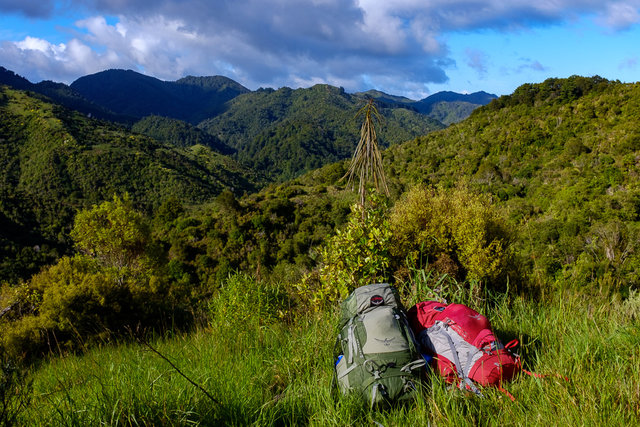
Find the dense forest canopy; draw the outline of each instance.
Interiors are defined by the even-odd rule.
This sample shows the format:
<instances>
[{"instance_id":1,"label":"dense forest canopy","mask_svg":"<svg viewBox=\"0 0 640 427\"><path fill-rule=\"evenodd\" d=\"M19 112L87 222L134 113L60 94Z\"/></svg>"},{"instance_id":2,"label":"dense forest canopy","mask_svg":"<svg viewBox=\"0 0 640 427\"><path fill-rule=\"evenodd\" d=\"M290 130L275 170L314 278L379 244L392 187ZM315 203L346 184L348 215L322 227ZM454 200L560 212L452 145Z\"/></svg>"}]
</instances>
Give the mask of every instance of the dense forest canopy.
<instances>
[{"instance_id":1,"label":"dense forest canopy","mask_svg":"<svg viewBox=\"0 0 640 427\"><path fill-rule=\"evenodd\" d=\"M98 121L32 96L28 93L0 87L0 166L1 192L0 217L3 223L2 248L2 279L16 280L37 271L38 266L69 250L68 232L76 211L109 198L114 194L129 193L139 207L148 212L174 196L186 204L201 203L211 199L227 188L233 188L237 195L256 190L259 181L256 174L242 167L228 157L215 152L203 145L184 147L169 146L106 121Z\"/></svg>"},{"instance_id":2,"label":"dense forest canopy","mask_svg":"<svg viewBox=\"0 0 640 427\"><path fill-rule=\"evenodd\" d=\"M386 167L403 189L417 181L450 186L463 180L479 192L491 194L503 209L513 227L519 230L518 248L521 255L540 276L553 282L569 275L590 288L602 280L610 280L626 287L637 284L638 276L636 257L640 206L638 151L640 147L640 85L607 81L599 77L588 78L575 76L567 79L551 79L536 85L523 85L511 95L502 97L475 111L468 120L444 130L389 149L385 154Z\"/></svg>"},{"instance_id":3,"label":"dense forest canopy","mask_svg":"<svg viewBox=\"0 0 640 427\"><path fill-rule=\"evenodd\" d=\"M230 101L227 111L200 123L199 127L218 138L223 142L238 151L234 156L239 162L264 172L273 180L280 181L292 179L307 171L350 157L358 139L359 128L354 118L357 112L366 102L368 98L346 93L344 89L326 85L316 85L307 89L282 88L277 90L265 89L241 95ZM386 146L399 143L444 127L441 123L400 104L391 104L380 109L386 123L380 130L380 142Z\"/></svg>"}]
</instances>

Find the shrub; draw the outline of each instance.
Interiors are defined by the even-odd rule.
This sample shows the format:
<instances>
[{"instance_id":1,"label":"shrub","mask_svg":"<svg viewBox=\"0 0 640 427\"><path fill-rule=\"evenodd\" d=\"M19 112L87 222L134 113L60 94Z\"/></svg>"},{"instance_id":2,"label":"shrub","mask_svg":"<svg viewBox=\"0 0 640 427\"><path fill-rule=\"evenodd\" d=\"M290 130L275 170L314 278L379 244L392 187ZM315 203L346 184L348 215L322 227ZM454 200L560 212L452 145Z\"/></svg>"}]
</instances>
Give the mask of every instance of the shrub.
<instances>
[{"instance_id":1,"label":"shrub","mask_svg":"<svg viewBox=\"0 0 640 427\"><path fill-rule=\"evenodd\" d=\"M190 285L188 275L166 262L166 255L152 239L144 216L133 209L128 198L120 199L115 196L112 202L106 202L78 214L72 234L76 241L76 246L84 253L69 257L63 257L55 264L37 274L12 298L14 310L3 322L3 333L0 337L0 346L15 357L31 357L40 355L48 351L65 352L124 333L126 328L147 327L157 330L188 325L193 318L191 311L198 294Z\"/></svg>"},{"instance_id":2,"label":"shrub","mask_svg":"<svg viewBox=\"0 0 640 427\"><path fill-rule=\"evenodd\" d=\"M410 272L423 269L436 270L440 275L446 274L456 283L473 283L479 293L483 283L495 288L503 288L507 282L507 275L513 266L510 247L510 240L503 220L488 199L475 194L464 188L444 190L416 187L402 196L389 213L385 203L378 196L368 209L355 204L345 227L337 232L320 251L321 262L318 270L304 278L299 286L302 295L315 306L345 298L357 287L376 282L395 282L399 286L404 279L411 281Z\"/></svg>"},{"instance_id":3,"label":"shrub","mask_svg":"<svg viewBox=\"0 0 640 427\"><path fill-rule=\"evenodd\" d=\"M390 249L397 267L405 262L412 266L433 268L442 273L446 273L460 280L474 280L496 285L505 274L510 266L511 259L509 247L510 239L503 220L488 198L473 193L464 187L449 189L436 189L417 186L404 194L394 207L390 216L390 225L393 238L390 242Z\"/></svg>"},{"instance_id":4,"label":"shrub","mask_svg":"<svg viewBox=\"0 0 640 427\"><path fill-rule=\"evenodd\" d=\"M0 346L15 357L32 357L43 353L73 350L94 342L108 339L113 334L123 333L126 327L146 326L160 328L166 320L168 314L173 315L180 312L180 297L171 292L167 282L161 277L150 274L136 274L130 271L103 268L94 259L81 255L64 257L55 265L34 276L28 284L29 298L38 301L33 311L3 325L3 333L0 339Z\"/></svg>"},{"instance_id":5,"label":"shrub","mask_svg":"<svg viewBox=\"0 0 640 427\"><path fill-rule=\"evenodd\" d=\"M373 195L369 201L370 207L364 208L359 204L353 204L346 226L342 229L337 231L320 250L321 264L316 276L310 274L304 279L300 288L302 292L316 306L346 298L355 288L371 283L387 281L391 278L390 270L391 260L390 249L392 237L387 216L387 204L381 197Z\"/></svg>"},{"instance_id":6,"label":"shrub","mask_svg":"<svg viewBox=\"0 0 640 427\"><path fill-rule=\"evenodd\" d=\"M146 220L142 214L133 209L131 200L126 194L122 199L114 195L113 201L107 201L95 206L91 209L82 211L77 214L71 236L80 252L96 257L104 266L112 266L117 268L134 266L147 249L150 242L150 230Z\"/></svg>"}]
</instances>

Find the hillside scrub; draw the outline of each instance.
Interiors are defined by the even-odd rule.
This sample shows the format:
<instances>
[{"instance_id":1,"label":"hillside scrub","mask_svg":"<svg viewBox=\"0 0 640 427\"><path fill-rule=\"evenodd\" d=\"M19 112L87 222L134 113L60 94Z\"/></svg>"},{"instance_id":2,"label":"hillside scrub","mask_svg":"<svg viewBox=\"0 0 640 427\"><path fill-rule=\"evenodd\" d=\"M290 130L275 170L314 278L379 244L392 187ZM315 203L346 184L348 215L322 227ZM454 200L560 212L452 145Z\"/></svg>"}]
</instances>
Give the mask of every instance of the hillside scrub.
<instances>
[{"instance_id":1,"label":"hillside scrub","mask_svg":"<svg viewBox=\"0 0 640 427\"><path fill-rule=\"evenodd\" d=\"M77 211L111 199L114 194L129 193L139 209L148 214L172 197L178 197L184 204L199 204L213 199L226 188L234 188L237 196L246 191L254 191L260 184L255 172L247 170L231 159L201 145L182 147L167 145L109 122L92 119L29 93L0 86L0 227L0 281L15 283L27 280L43 266L52 264L59 257L72 254L72 241L68 234Z\"/></svg>"},{"instance_id":2,"label":"hillside scrub","mask_svg":"<svg viewBox=\"0 0 640 427\"><path fill-rule=\"evenodd\" d=\"M474 111L468 119L446 129L388 149L383 156L390 186L408 190L416 181L436 186L452 187L463 181L472 191L491 196L498 207L506 216L508 228L514 232L513 249L538 289L561 289L566 285L579 286L586 292L602 288L625 292L638 286L637 262L638 242L634 236L640 213L639 167L637 160L640 148L640 84L625 84L605 80L599 77L587 78L575 76L568 79L551 79L539 84L523 85L511 95L502 97Z\"/></svg>"},{"instance_id":3,"label":"hillside scrub","mask_svg":"<svg viewBox=\"0 0 640 427\"><path fill-rule=\"evenodd\" d=\"M127 328L153 327L159 330L184 327L191 317L192 299L197 293L197 289L184 289L179 281L173 281L166 266L166 255L152 237L145 217L134 209L129 198L125 196L93 207L78 214L71 234L80 253L60 258L57 263L34 275L29 282L11 292L6 288L2 295L2 307L9 307L8 313L1 319L3 331L0 341L0 350L15 358L32 359L48 353L66 353L122 335Z\"/></svg>"},{"instance_id":4,"label":"hillside scrub","mask_svg":"<svg viewBox=\"0 0 640 427\"><path fill-rule=\"evenodd\" d=\"M489 198L474 193L464 187L431 189L423 186L417 186L404 194L394 206L390 216L390 225L393 236L392 255L399 260L406 260L409 264L418 268L433 268L440 273L447 273L461 280L475 280L485 282L495 288L502 287L498 281L506 282L506 276L509 269L516 271L509 247L512 238L507 231L507 225L496 206L492 204Z\"/></svg>"},{"instance_id":5,"label":"hillside scrub","mask_svg":"<svg viewBox=\"0 0 640 427\"><path fill-rule=\"evenodd\" d=\"M461 283L474 283L475 292L482 293L485 286L490 291L506 290L510 280L521 288L518 262L510 247L513 238L507 230L507 222L489 199L475 193L464 187L435 189L422 186L416 186L398 200L391 209L386 198L374 192L369 198L367 209L358 203L353 205L345 225L337 230L320 249L319 267L304 277L298 287L299 291L315 305L335 302L344 299L356 288L370 283L387 282L403 287L412 285L411 271L433 272L438 275L444 274Z\"/></svg>"}]
</instances>

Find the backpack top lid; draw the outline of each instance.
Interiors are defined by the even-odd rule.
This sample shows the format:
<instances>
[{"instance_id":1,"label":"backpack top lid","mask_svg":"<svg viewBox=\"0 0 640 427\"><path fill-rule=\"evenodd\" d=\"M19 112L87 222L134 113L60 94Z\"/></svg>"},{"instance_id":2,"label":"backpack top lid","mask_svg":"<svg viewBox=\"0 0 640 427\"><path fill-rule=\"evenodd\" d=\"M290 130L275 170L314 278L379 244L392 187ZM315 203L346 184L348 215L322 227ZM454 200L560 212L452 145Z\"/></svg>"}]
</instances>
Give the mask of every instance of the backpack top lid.
<instances>
[{"instance_id":1,"label":"backpack top lid","mask_svg":"<svg viewBox=\"0 0 640 427\"><path fill-rule=\"evenodd\" d=\"M446 309L447 304L436 301L424 301L412 306L407 313L411 328L416 336L417 336L424 330L432 326L437 321L436 317L441 317L440 313Z\"/></svg>"},{"instance_id":2,"label":"backpack top lid","mask_svg":"<svg viewBox=\"0 0 640 427\"><path fill-rule=\"evenodd\" d=\"M396 289L387 283L378 283L362 286L355 289L348 298L343 301L341 305L341 316L340 327L344 326L351 318L364 312L369 309L384 305L396 308L402 308L398 294Z\"/></svg>"},{"instance_id":3,"label":"backpack top lid","mask_svg":"<svg viewBox=\"0 0 640 427\"><path fill-rule=\"evenodd\" d=\"M462 304L445 304L434 301L428 301L415 304L408 312L408 318L413 331L417 336L423 331L433 326L437 320L446 324L468 342L474 346L481 348L486 345L489 345L496 340L490 322L487 318L476 311Z\"/></svg>"}]
</instances>

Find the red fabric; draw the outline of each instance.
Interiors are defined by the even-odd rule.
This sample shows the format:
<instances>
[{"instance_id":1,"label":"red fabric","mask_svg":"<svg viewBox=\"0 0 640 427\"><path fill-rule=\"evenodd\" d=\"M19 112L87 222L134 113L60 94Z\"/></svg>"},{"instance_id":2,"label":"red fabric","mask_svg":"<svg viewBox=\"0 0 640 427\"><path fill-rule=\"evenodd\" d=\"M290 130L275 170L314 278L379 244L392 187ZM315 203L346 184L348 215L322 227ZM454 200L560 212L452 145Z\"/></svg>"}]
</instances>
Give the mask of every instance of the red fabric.
<instances>
[{"instance_id":1,"label":"red fabric","mask_svg":"<svg viewBox=\"0 0 640 427\"><path fill-rule=\"evenodd\" d=\"M506 351L498 350L499 351L484 354L473 366L468 374L471 379L484 386L501 384L502 382L511 380L518 372L518 364L514 357Z\"/></svg>"},{"instance_id":2,"label":"red fabric","mask_svg":"<svg viewBox=\"0 0 640 427\"><path fill-rule=\"evenodd\" d=\"M425 301L417 304L408 310L408 319L416 337L424 330L434 325L435 321L441 321L449 325L451 329L456 331L465 341L480 349L484 348L485 354L472 366L468 375L471 379L484 386L489 385L498 385L515 377L520 369L519 361L506 349L496 349L496 345L499 343L492 330L491 325L488 319L474 310L462 304L443 304L436 301ZM457 382L456 369L454 363L441 355L435 354L436 366L438 371L449 383ZM493 351L490 347L495 343Z\"/></svg>"},{"instance_id":3,"label":"red fabric","mask_svg":"<svg viewBox=\"0 0 640 427\"><path fill-rule=\"evenodd\" d=\"M417 335L425 329L433 326L436 321L442 321L451 325L449 326L463 337L468 342L477 347L480 347L495 341L489 320L484 316L472 309L462 304L452 304L448 305L440 303L436 301L419 302L408 311L408 317L413 331Z\"/></svg>"},{"instance_id":4,"label":"red fabric","mask_svg":"<svg viewBox=\"0 0 640 427\"><path fill-rule=\"evenodd\" d=\"M440 308L445 309L447 306L436 301L428 301L424 302L421 302L410 308L407 313L410 325L415 334L417 335L423 330L432 326L436 321L441 319L434 318L441 313L435 309Z\"/></svg>"}]
</instances>

